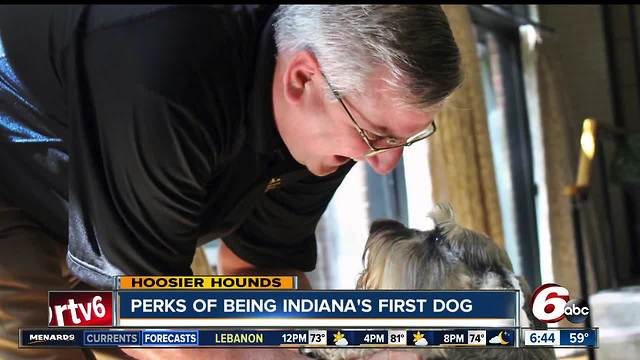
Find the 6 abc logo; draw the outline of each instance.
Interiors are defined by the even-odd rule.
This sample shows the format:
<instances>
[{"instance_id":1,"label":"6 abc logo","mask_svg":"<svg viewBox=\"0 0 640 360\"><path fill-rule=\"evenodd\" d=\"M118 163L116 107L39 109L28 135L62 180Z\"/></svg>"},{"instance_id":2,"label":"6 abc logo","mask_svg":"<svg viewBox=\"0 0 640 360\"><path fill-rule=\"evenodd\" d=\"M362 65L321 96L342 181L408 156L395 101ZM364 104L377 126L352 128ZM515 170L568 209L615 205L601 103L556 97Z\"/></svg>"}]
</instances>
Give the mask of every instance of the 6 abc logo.
<instances>
[{"instance_id":1,"label":"6 abc logo","mask_svg":"<svg viewBox=\"0 0 640 360\"><path fill-rule=\"evenodd\" d=\"M569 300L569 291L565 288L557 284L551 283L540 285L534 292L531 301L532 314L538 319L546 323L553 323L561 321L564 318L573 323L581 323L585 321L590 312L586 302L582 299L575 299Z\"/></svg>"}]
</instances>

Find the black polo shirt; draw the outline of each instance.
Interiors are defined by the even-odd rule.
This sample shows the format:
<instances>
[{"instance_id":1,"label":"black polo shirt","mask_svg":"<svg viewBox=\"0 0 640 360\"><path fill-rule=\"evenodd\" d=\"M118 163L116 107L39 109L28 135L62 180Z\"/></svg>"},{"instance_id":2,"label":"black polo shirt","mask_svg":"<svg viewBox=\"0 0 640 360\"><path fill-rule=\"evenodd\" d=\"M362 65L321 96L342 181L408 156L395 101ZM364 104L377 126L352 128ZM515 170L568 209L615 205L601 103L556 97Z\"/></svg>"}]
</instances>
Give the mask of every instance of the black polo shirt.
<instances>
[{"instance_id":1,"label":"black polo shirt","mask_svg":"<svg viewBox=\"0 0 640 360\"><path fill-rule=\"evenodd\" d=\"M272 26L274 6L98 6L11 7L0 10L0 33L6 54L6 67L16 75L13 94L4 85L2 98L19 100L0 103L0 110L9 115L2 117L0 155L5 196L30 212L54 233L65 234L64 214L68 214L69 264L74 273L87 282L104 287L111 286L113 274L187 274L198 240L209 240L224 234L223 240L240 258L263 267L289 267L309 272L316 262L315 227L336 189L353 164L349 163L328 177L315 177L291 157L275 129L271 91L276 53Z\"/></svg>"}]
</instances>

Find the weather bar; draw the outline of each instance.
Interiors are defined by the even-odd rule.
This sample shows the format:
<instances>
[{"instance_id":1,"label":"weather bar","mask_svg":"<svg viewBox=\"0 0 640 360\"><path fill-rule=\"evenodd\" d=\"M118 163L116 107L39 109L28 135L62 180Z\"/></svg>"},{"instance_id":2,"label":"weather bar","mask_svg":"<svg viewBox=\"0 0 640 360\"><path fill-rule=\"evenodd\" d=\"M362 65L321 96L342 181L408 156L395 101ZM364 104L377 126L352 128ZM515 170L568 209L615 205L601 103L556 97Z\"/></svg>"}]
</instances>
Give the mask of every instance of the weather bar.
<instances>
[{"instance_id":1,"label":"weather bar","mask_svg":"<svg viewBox=\"0 0 640 360\"><path fill-rule=\"evenodd\" d=\"M209 330L187 329L176 330L144 329L139 330L125 329L67 329L50 328L46 329L21 329L20 338L20 347L417 347L517 347L519 331L515 328L437 329L358 330L340 329L280 330Z\"/></svg>"}]
</instances>

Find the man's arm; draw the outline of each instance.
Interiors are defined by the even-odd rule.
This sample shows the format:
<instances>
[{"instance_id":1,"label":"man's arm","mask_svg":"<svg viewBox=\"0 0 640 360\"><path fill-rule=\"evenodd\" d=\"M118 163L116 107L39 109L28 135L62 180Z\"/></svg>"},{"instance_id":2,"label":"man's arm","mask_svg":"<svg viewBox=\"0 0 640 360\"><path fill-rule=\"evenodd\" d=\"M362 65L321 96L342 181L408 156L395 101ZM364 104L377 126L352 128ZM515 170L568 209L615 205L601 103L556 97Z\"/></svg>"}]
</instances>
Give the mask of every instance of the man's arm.
<instances>
[{"instance_id":1,"label":"man's arm","mask_svg":"<svg viewBox=\"0 0 640 360\"><path fill-rule=\"evenodd\" d=\"M343 166L334 173L324 177L316 177L303 168L282 175L283 183L280 187L267 191L262 199L237 229L222 238L224 245L220 251L221 274L240 273L272 274L276 271L285 274L300 275L300 288L309 288L308 281L302 274L315 268L316 262L316 239L315 235L317 224L336 190L354 163L352 162Z\"/></svg>"},{"instance_id":2,"label":"man's arm","mask_svg":"<svg viewBox=\"0 0 640 360\"><path fill-rule=\"evenodd\" d=\"M266 268L258 267L240 258L234 253L222 241L220 248L218 258L218 273L221 275L294 275L298 277L298 289L312 289L309 281L304 272L296 270L290 269Z\"/></svg>"}]
</instances>

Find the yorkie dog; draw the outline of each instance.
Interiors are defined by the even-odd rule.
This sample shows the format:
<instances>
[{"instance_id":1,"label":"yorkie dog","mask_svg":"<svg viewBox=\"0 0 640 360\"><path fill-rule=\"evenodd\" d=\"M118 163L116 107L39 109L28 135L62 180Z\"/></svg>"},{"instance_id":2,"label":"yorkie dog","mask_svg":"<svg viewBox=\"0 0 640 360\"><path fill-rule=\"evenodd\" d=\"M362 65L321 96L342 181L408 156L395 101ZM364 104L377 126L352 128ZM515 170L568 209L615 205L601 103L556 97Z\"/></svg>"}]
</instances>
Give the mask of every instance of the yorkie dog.
<instances>
[{"instance_id":1,"label":"yorkie dog","mask_svg":"<svg viewBox=\"0 0 640 360\"><path fill-rule=\"evenodd\" d=\"M438 205L429 215L435 224L434 230L422 231L408 228L399 222L391 220L377 220L371 226L363 257L364 268L357 282L357 289L518 289L522 306L520 317L521 327L546 328L544 324L534 319L533 315L528 305L531 294L530 289L523 278L515 275L508 255L487 236L460 226L455 222L453 210L448 205ZM423 360L457 359L539 360L556 359L552 349L536 348L505 349L493 348L464 349L458 348L423 348L410 351L414 359L417 354ZM372 349L348 348L313 349L305 348L300 351L313 358L334 360L363 359L381 350Z\"/></svg>"}]
</instances>

